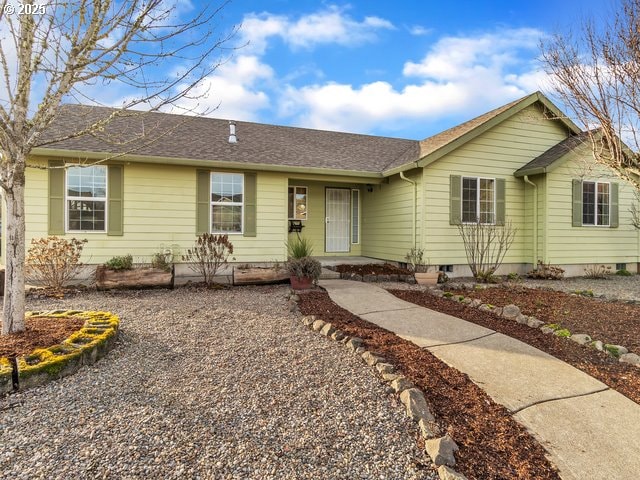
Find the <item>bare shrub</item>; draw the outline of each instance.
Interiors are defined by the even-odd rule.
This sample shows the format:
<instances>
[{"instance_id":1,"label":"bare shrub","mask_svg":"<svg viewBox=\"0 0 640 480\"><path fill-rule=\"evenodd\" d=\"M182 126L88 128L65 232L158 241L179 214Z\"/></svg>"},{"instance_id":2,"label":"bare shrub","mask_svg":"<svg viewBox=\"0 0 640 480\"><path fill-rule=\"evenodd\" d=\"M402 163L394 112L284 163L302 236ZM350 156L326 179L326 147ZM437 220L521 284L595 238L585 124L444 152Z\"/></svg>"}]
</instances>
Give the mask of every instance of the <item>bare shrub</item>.
<instances>
[{"instance_id":1,"label":"bare shrub","mask_svg":"<svg viewBox=\"0 0 640 480\"><path fill-rule=\"evenodd\" d=\"M504 225L488 224L478 221L474 223L458 223L458 231L463 240L468 264L476 281L484 283L491 281L493 276L502 263L515 238L517 230L509 220Z\"/></svg>"},{"instance_id":2,"label":"bare shrub","mask_svg":"<svg viewBox=\"0 0 640 480\"><path fill-rule=\"evenodd\" d=\"M229 240L227 235L222 235L205 233L198 236L194 246L187 250L186 254L182 256L182 261L187 262L190 269L204 278L204 282L209 286L213 284L213 279L220 267L226 264L230 255L233 254L233 245Z\"/></svg>"},{"instance_id":3,"label":"bare shrub","mask_svg":"<svg viewBox=\"0 0 640 480\"><path fill-rule=\"evenodd\" d=\"M82 265L80 258L86 239L81 240L74 238L68 240L55 236L50 236L45 238L33 239L27 253L26 261L28 278L34 280L55 291L62 291L64 286L70 281L77 276Z\"/></svg>"},{"instance_id":4,"label":"bare shrub","mask_svg":"<svg viewBox=\"0 0 640 480\"><path fill-rule=\"evenodd\" d=\"M612 274L612 270L611 266L599 265L594 264L590 265L584 268L585 277L591 279L606 279L608 275Z\"/></svg>"},{"instance_id":5,"label":"bare shrub","mask_svg":"<svg viewBox=\"0 0 640 480\"><path fill-rule=\"evenodd\" d=\"M552 265L548 263L546 264L542 261L538 259L537 268L527 273L527 278L538 279L542 279L559 280L563 278L565 271L561 267Z\"/></svg>"}]
</instances>

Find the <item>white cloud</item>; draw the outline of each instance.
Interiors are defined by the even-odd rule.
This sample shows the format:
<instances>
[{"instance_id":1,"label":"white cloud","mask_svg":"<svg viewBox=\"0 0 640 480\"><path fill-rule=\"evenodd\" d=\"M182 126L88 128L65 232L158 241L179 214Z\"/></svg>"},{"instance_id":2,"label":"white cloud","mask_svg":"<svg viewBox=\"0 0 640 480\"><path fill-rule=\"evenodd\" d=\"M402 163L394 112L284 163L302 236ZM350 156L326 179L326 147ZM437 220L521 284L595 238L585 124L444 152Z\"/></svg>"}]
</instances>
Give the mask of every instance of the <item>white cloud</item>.
<instances>
[{"instance_id":1,"label":"white cloud","mask_svg":"<svg viewBox=\"0 0 640 480\"><path fill-rule=\"evenodd\" d=\"M266 89L275 75L271 67L261 62L257 56L240 56L233 60L221 65L214 73L204 79L199 86L192 91L189 98L183 98L179 103L179 109L199 113L205 113L211 116L238 120L253 121L257 120L259 111L270 106L270 99Z\"/></svg>"},{"instance_id":2,"label":"white cloud","mask_svg":"<svg viewBox=\"0 0 640 480\"><path fill-rule=\"evenodd\" d=\"M414 25L410 27L408 27L408 30L411 35L418 36L425 36L431 34L433 31L433 29L429 28L419 25Z\"/></svg>"},{"instance_id":3,"label":"white cloud","mask_svg":"<svg viewBox=\"0 0 640 480\"><path fill-rule=\"evenodd\" d=\"M406 62L402 73L410 84L398 89L386 82L374 82L356 86L329 82L296 88L291 86L285 91L280 110L281 115L293 117L298 124L317 128L364 132L380 128L392 130L409 121L432 121L447 117L478 114L536 90L544 79L544 74L537 71L534 66L521 58L528 58L536 51L541 32L533 29L516 29L493 33L485 33L474 36L445 37L434 43L421 62Z\"/></svg>"},{"instance_id":4,"label":"white cloud","mask_svg":"<svg viewBox=\"0 0 640 480\"><path fill-rule=\"evenodd\" d=\"M268 13L250 14L244 17L240 33L243 40L248 43L248 48L253 52L260 54L266 50L267 40L271 37L278 37L292 48L311 48L317 45L326 44L335 44L345 46L355 46L374 41L378 31L394 29L393 23L379 17L369 16L360 21L354 20L343 9L336 6L329 6L327 9L300 17L296 19L281 15L273 15Z\"/></svg>"}]
</instances>

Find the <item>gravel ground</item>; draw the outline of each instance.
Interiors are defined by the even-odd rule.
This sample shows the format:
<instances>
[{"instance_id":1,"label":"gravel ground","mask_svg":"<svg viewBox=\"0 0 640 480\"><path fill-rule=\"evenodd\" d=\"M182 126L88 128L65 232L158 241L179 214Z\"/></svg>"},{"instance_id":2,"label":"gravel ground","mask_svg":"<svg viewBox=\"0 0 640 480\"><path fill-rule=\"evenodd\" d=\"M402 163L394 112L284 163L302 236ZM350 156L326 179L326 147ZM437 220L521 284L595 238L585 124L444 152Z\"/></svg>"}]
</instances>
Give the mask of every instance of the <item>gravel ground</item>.
<instances>
[{"instance_id":1,"label":"gravel ground","mask_svg":"<svg viewBox=\"0 0 640 480\"><path fill-rule=\"evenodd\" d=\"M237 288L223 292L188 289L140 292L88 293L62 300L29 300L30 309L70 308L111 310L121 316L121 335L115 350L94 366L82 368L77 374L47 386L0 398L0 478L15 479L94 478L174 478L259 479L310 478L435 479L431 470L418 467L425 457L416 445L417 430L396 400L368 367L343 347L304 328L293 314L287 313L286 286Z\"/></svg>"}]
</instances>

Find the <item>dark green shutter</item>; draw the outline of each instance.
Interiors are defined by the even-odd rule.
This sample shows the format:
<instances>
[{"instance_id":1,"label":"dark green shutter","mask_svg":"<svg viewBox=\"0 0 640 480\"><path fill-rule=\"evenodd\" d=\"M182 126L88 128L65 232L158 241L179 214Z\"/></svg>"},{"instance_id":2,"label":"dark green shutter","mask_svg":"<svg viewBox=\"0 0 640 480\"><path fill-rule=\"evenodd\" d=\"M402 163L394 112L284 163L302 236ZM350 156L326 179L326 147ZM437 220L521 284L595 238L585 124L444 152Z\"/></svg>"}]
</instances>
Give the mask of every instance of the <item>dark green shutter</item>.
<instances>
[{"instance_id":1,"label":"dark green shutter","mask_svg":"<svg viewBox=\"0 0 640 480\"><path fill-rule=\"evenodd\" d=\"M243 235L246 237L253 237L257 236L257 174L254 172L244 173L244 222Z\"/></svg>"},{"instance_id":2,"label":"dark green shutter","mask_svg":"<svg viewBox=\"0 0 640 480\"><path fill-rule=\"evenodd\" d=\"M496 225L504 225L505 223L506 210L505 205L506 190L505 179L496 179Z\"/></svg>"},{"instance_id":3,"label":"dark green shutter","mask_svg":"<svg viewBox=\"0 0 640 480\"><path fill-rule=\"evenodd\" d=\"M582 196L582 181L578 179L572 179L572 226L582 226L582 215L583 211Z\"/></svg>"},{"instance_id":4,"label":"dark green shutter","mask_svg":"<svg viewBox=\"0 0 640 480\"><path fill-rule=\"evenodd\" d=\"M49 202L48 209L48 235L63 235L65 232L64 217L65 207L64 203L65 199L65 168L52 168L55 167L60 167L64 166L64 162L60 160L49 160L48 181L48 198Z\"/></svg>"},{"instance_id":5,"label":"dark green shutter","mask_svg":"<svg viewBox=\"0 0 640 480\"><path fill-rule=\"evenodd\" d=\"M210 233L211 225L210 221L211 217L211 203L210 194L211 182L210 180L211 176L209 171L205 170L197 170L196 173L197 178L196 181L196 233L198 235L205 233Z\"/></svg>"},{"instance_id":6,"label":"dark green shutter","mask_svg":"<svg viewBox=\"0 0 640 480\"><path fill-rule=\"evenodd\" d=\"M124 182L124 167L121 165L108 165L108 193L107 197L108 207L108 216L107 235L114 236L122 236L124 232L123 222L124 208L124 196L123 192Z\"/></svg>"},{"instance_id":7,"label":"dark green shutter","mask_svg":"<svg viewBox=\"0 0 640 480\"><path fill-rule=\"evenodd\" d=\"M457 175L450 175L450 225L457 225L461 223L461 176Z\"/></svg>"},{"instance_id":8,"label":"dark green shutter","mask_svg":"<svg viewBox=\"0 0 640 480\"><path fill-rule=\"evenodd\" d=\"M619 203L618 198L618 183L611 183L610 202L610 228L617 228L619 225L619 216L618 212L619 208L618 203Z\"/></svg>"}]
</instances>

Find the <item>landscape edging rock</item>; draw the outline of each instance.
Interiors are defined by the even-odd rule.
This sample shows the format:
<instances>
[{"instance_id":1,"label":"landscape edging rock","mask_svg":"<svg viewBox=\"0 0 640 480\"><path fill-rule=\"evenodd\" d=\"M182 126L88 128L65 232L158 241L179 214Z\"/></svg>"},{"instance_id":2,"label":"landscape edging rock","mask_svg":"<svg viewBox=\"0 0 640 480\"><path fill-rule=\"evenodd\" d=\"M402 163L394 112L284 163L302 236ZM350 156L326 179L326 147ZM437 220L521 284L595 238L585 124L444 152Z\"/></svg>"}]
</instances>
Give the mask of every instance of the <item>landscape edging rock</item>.
<instances>
[{"instance_id":1,"label":"landscape edging rock","mask_svg":"<svg viewBox=\"0 0 640 480\"><path fill-rule=\"evenodd\" d=\"M0 395L37 386L45 385L50 382L73 374L78 371L80 367L94 363L108 353L114 346L118 335L119 323L118 317L109 312L62 310L27 312L25 317L51 317L58 318L77 317L85 320L84 326L57 345L35 350L30 354L18 357L16 363L18 375L14 375L14 367L9 359L0 357ZM14 386L14 376L18 384Z\"/></svg>"},{"instance_id":2,"label":"landscape edging rock","mask_svg":"<svg viewBox=\"0 0 640 480\"><path fill-rule=\"evenodd\" d=\"M362 346L363 340L357 337L351 337L336 328L330 323L322 321L315 315L302 316L301 323L311 329L322 334L321 329L312 328L316 325L330 325L334 333L338 332L343 335L341 343L352 352L359 356L367 365L371 366L385 383L390 384L401 399L405 398L406 415L418 423L420 433L425 442L435 440L438 445L445 445L449 447L447 454L454 460L449 462L455 464L454 453L458 448L453 439L448 435L439 438L440 428L435 421L435 418L430 411L423 393L405 377L397 371L397 367L387 360L367 350ZM448 467L444 469L437 469L440 479L453 478L464 480L467 477ZM431 456L430 452L425 447L425 452L430 457L435 469L439 466L442 456L441 450ZM417 399L419 408L414 408ZM333 339L332 335L323 335Z\"/></svg>"},{"instance_id":3,"label":"landscape edging rock","mask_svg":"<svg viewBox=\"0 0 640 480\"><path fill-rule=\"evenodd\" d=\"M520 308L512 304L502 308L483 303L477 299L473 299L469 302L466 301L469 297L454 295L450 292L443 292L436 287L426 289L427 292L435 296L462 303L469 307L478 309L485 312L493 313L502 318L519 323L534 329L539 328L544 334L551 334L571 340L580 345L585 347L589 346L605 352L622 362L631 364L640 367L640 362L628 361L631 359L635 360L637 356L635 357L627 357L624 355L636 355L623 346L608 344L598 340L594 340L587 334L573 334L567 329L563 329L559 324L545 324L535 317L520 314ZM604 348L597 348L600 344ZM514 314L517 310L518 314Z\"/></svg>"}]
</instances>

